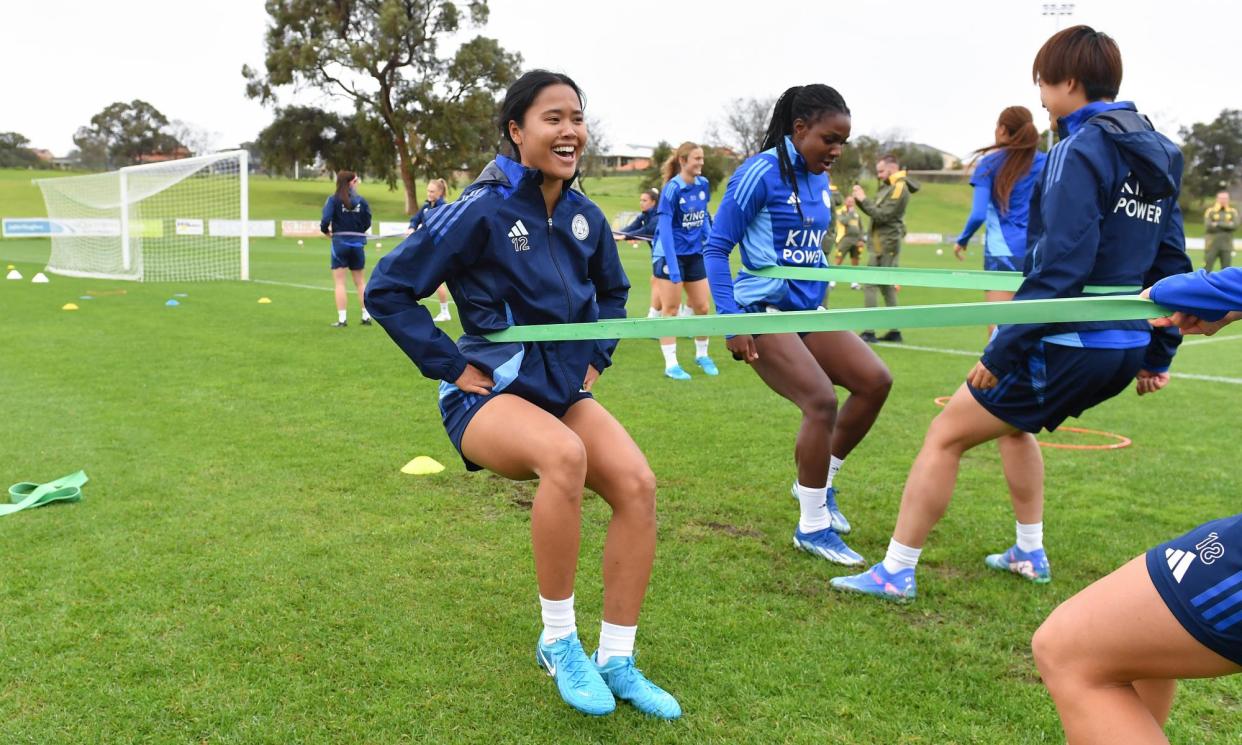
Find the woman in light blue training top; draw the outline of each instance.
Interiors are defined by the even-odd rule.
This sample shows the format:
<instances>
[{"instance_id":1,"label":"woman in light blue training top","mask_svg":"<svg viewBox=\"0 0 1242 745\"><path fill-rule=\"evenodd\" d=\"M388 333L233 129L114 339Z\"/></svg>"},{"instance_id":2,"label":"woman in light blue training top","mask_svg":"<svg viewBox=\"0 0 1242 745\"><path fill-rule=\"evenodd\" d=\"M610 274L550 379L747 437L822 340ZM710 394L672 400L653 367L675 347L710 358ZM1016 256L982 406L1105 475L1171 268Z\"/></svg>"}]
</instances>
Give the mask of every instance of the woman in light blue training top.
<instances>
[{"instance_id":1,"label":"woman in light blue training top","mask_svg":"<svg viewBox=\"0 0 1242 745\"><path fill-rule=\"evenodd\" d=\"M974 187L972 211L954 249L957 260L963 260L969 241L980 226L985 226L984 269L990 271L1022 271L1025 257L1029 209L1033 188L1044 166L1046 154L1038 151L1039 136L1030 111L1023 106L1012 106L1003 110L997 122L994 144L975 152L983 156L978 162L970 183ZM1013 298L1013 292L990 290L985 293L987 301L1007 301Z\"/></svg>"}]
</instances>

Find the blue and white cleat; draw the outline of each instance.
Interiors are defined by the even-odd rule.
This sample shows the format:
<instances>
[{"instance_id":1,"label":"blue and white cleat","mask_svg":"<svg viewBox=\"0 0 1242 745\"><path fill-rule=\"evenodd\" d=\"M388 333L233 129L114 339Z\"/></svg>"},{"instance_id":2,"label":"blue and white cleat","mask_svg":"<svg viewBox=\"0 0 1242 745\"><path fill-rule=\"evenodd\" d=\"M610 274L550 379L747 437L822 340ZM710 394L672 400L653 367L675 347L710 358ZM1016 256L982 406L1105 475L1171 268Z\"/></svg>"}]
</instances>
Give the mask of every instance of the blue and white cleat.
<instances>
[{"instance_id":1,"label":"blue and white cleat","mask_svg":"<svg viewBox=\"0 0 1242 745\"><path fill-rule=\"evenodd\" d=\"M664 375L675 380L690 380L691 376L679 365L675 365L668 368L666 368Z\"/></svg>"},{"instance_id":2,"label":"blue and white cleat","mask_svg":"<svg viewBox=\"0 0 1242 745\"><path fill-rule=\"evenodd\" d=\"M608 687L617 699L628 702L644 714L664 719L671 720L679 718L682 713L681 707L674 697L647 679L636 666L633 657L614 657L609 658L605 664L598 667L599 673Z\"/></svg>"},{"instance_id":3,"label":"blue and white cleat","mask_svg":"<svg viewBox=\"0 0 1242 745\"><path fill-rule=\"evenodd\" d=\"M840 535L849 534L852 529L850 523L841 511L838 506L835 498L836 492L835 488L830 487L827 491L826 500L826 508L828 509L831 521L830 527ZM796 481L791 487L791 495L796 502L799 499L797 491L797 484Z\"/></svg>"},{"instance_id":4,"label":"blue and white cleat","mask_svg":"<svg viewBox=\"0 0 1242 745\"><path fill-rule=\"evenodd\" d=\"M702 356L700 357L696 357L695 361L707 376L717 376L719 373L718 369L713 360L707 356Z\"/></svg>"},{"instance_id":5,"label":"blue and white cleat","mask_svg":"<svg viewBox=\"0 0 1242 745\"><path fill-rule=\"evenodd\" d=\"M849 548L836 532L831 527L809 533L803 533L800 529L796 529L793 539L795 547L836 564L847 566L861 566L865 564L865 560L861 555Z\"/></svg>"},{"instance_id":6,"label":"blue and white cleat","mask_svg":"<svg viewBox=\"0 0 1242 745\"><path fill-rule=\"evenodd\" d=\"M1043 548L1030 552L1022 551L1016 544L1003 553L989 555L985 558L985 562L988 567L1000 571L1012 572L1034 583L1043 584L1051 582L1051 574L1049 561Z\"/></svg>"},{"instance_id":7,"label":"blue and white cleat","mask_svg":"<svg viewBox=\"0 0 1242 745\"><path fill-rule=\"evenodd\" d=\"M551 644L545 645L541 634L536 649L536 661L555 681L561 698L573 708L582 713L594 716L603 716L615 710L615 699L594 663L585 653L575 632Z\"/></svg>"},{"instance_id":8,"label":"blue and white cleat","mask_svg":"<svg viewBox=\"0 0 1242 745\"><path fill-rule=\"evenodd\" d=\"M843 577L835 577L830 580L830 586L836 590L874 596L887 600L903 604L913 602L916 596L916 585L914 569L910 568L902 569L894 574L888 574L881 561L862 574Z\"/></svg>"}]
</instances>

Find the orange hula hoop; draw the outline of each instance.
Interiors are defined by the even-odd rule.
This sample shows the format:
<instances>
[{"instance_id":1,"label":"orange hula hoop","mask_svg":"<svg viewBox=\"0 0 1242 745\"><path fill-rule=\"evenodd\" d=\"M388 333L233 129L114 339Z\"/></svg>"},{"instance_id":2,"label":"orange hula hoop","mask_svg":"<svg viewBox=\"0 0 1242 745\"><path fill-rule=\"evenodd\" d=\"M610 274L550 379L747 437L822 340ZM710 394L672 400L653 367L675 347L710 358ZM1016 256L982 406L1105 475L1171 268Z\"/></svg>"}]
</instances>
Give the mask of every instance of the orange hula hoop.
<instances>
[{"instance_id":1,"label":"orange hula hoop","mask_svg":"<svg viewBox=\"0 0 1242 745\"><path fill-rule=\"evenodd\" d=\"M1037 440L1038 444L1042 447L1058 449L1086 451L1113 450L1129 447L1132 443L1132 439L1116 433L1084 428L1064 426L1058 430L1080 434L1098 435L1115 441L1103 444L1068 444L1048 442ZM935 397L934 402L937 406L945 407L950 399L950 396Z\"/></svg>"}]
</instances>

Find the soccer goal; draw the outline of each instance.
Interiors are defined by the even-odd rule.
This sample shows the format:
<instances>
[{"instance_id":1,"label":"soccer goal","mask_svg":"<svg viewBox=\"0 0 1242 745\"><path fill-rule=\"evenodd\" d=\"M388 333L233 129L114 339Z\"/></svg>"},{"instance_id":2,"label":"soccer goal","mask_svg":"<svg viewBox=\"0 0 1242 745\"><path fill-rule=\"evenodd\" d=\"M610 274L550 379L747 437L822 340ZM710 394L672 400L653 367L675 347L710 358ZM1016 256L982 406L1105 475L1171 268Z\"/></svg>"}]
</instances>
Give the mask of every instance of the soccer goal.
<instances>
[{"instance_id":1,"label":"soccer goal","mask_svg":"<svg viewBox=\"0 0 1242 745\"><path fill-rule=\"evenodd\" d=\"M66 276L146 281L249 280L248 152L230 151L210 155L134 166L102 174L35 180L42 191L52 232L52 251L47 270Z\"/></svg>"}]
</instances>

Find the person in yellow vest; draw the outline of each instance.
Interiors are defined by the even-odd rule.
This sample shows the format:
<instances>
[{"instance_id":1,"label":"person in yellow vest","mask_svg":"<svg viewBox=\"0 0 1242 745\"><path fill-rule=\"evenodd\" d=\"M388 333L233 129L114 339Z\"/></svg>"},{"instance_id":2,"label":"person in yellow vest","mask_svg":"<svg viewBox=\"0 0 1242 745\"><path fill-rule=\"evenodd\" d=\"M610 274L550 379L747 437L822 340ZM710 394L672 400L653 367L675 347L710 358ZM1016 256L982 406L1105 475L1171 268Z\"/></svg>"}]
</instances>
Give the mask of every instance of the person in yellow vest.
<instances>
[{"instance_id":1,"label":"person in yellow vest","mask_svg":"<svg viewBox=\"0 0 1242 745\"><path fill-rule=\"evenodd\" d=\"M835 264L840 266L848 255L852 266L858 266L862 252L867 248L866 235L863 230L861 214L857 211L853 195L845 198L844 203L836 212L834 244L835 248ZM860 285L856 282L851 284L851 289L859 289Z\"/></svg>"},{"instance_id":2,"label":"person in yellow vest","mask_svg":"<svg viewBox=\"0 0 1242 745\"><path fill-rule=\"evenodd\" d=\"M1204 217L1205 231L1205 270L1211 273L1218 258L1222 269L1230 267L1232 263L1234 231L1238 228L1238 211L1230 205L1230 194L1223 190L1216 194L1216 202L1206 210Z\"/></svg>"},{"instance_id":3,"label":"person in yellow vest","mask_svg":"<svg viewBox=\"0 0 1242 745\"><path fill-rule=\"evenodd\" d=\"M908 178L906 171L902 169L896 155L890 153L882 156L876 164L876 171L879 187L874 201L868 199L864 190L857 184L853 187L852 194L860 210L871 218L870 239L871 254L868 266L891 267L898 266L902 238L905 234L904 216L910 195L921 187L918 183ZM897 306L896 289L891 285L864 285L865 307L875 307L877 303L877 289L883 295L886 307ZM902 342L900 330L892 329L878 341ZM869 344L878 340L874 331L869 329L860 334Z\"/></svg>"}]
</instances>

